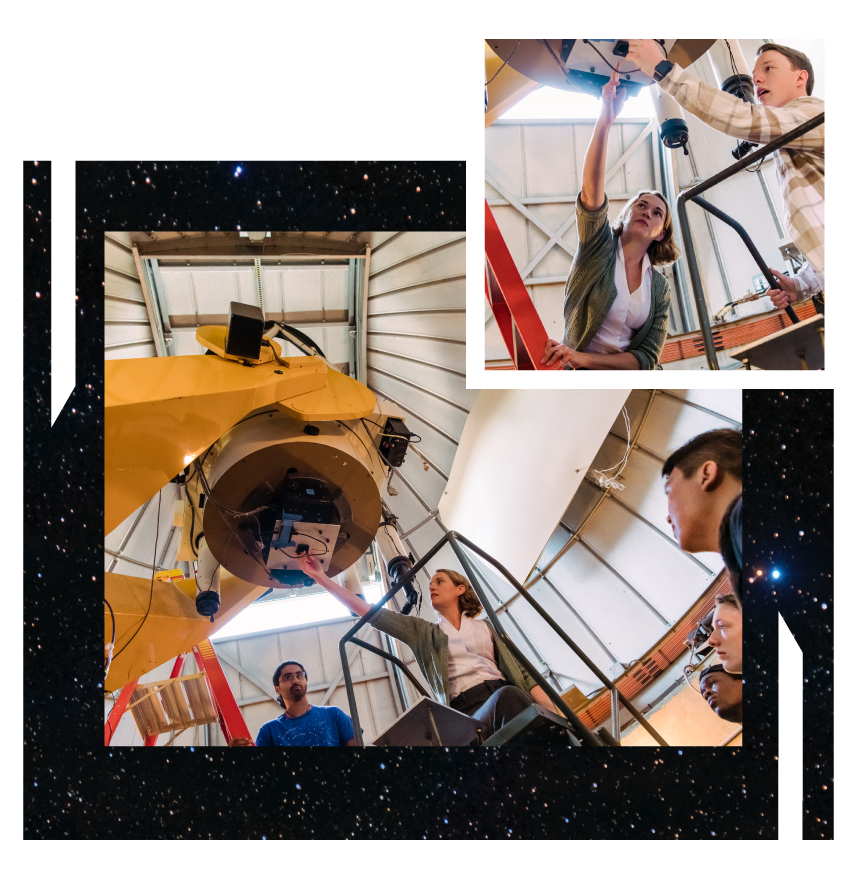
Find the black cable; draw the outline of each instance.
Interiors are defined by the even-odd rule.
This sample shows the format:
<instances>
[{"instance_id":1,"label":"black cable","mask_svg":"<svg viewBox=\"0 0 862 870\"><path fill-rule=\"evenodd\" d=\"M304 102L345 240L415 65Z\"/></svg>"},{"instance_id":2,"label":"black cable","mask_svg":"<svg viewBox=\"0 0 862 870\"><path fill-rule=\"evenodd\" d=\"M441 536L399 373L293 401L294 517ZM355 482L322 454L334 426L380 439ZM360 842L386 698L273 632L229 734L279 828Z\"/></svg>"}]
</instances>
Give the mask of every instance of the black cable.
<instances>
[{"instance_id":1,"label":"black cable","mask_svg":"<svg viewBox=\"0 0 862 870\"><path fill-rule=\"evenodd\" d=\"M386 437L396 438L405 440L409 443L420 443L422 439L415 433L410 433L410 438L393 433L386 433ZM385 427L367 418L361 417L360 419L378 427L381 431L385 432ZM415 437L415 442L411 439Z\"/></svg>"},{"instance_id":2,"label":"black cable","mask_svg":"<svg viewBox=\"0 0 862 870\"><path fill-rule=\"evenodd\" d=\"M195 509L188 490L187 484L184 488L187 500L191 509L191 524L189 536L189 541L192 552L196 558L198 555L198 551L195 546L193 539L194 534L195 516Z\"/></svg>"},{"instance_id":3,"label":"black cable","mask_svg":"<svg viewBox=\"0 0 862 870\"><path fill-rule=\"evenodd\" d=\"M734 56L728 40L724 39L727 48L731 63L731 69L736 78L740 92L744 93L743 81L741 75L735 62ZM753 167L745 167L744 171L751 173L759 171L767 155L764 154L759 163ZM737 137L737 151L740 146L740 141ZM743 99L744 103L748 101Z\"/></svg>"},{"instance_id":4,"label":"black cable","mask_svg":"<svg viewBox=\"0 0 862 870\"><path fill-rule=\"evenodd\" d=\"M107 605L111 615L112 623L112 637L111 644L113 645L115 641L116 637L116 624L113 610L112 610L111 606L106 598L104 598L104 603Z\"/></svg>"},{"instance_id":5,"label":"black cable","mask_svg":"<svg viewBox=\"0 0 862 870\"><path fill-rule=\"evenodd\" d=\"M274 322L283 330L287 333L282 336L308 356L309 355L307 351L297 344L293 339L297 339L306 345L314 349L321 358L326 359L326 356L322 349L307 335L299 330L294 328L283 322Z\"/></svg>"},{"instance_id":6,"label":"black cable","mask_svg":"<svg viewBox=\"0 0 862 870\"><path fill-rule=\"evenodd\" d=\"M267 339L268 342L275 356L276 361L281 365L287 368L288 364L283 361L279 356L277 351L275 342L271 339Z\"/></svg>"},{"instance_id":7,"label":"black cable","mask_svg":"<svg viewBox=\"0 0 862 870\"><path fill-rule=\"evenodd\" d=\"M268 504L248 512L236 511L225 507L215 500L213 496L207 480L199 463L195 460L200 476L201 482L207 497L221 512L226 513L239 518L256 515L268 509Z\"/></svg>"},{"instance_id":8,"label":"black cable","mask_svg":"<svg viewBox=\"0 0 862 870\"><path fill-rule=\"evenodd\" d=\"M112 656L114 660L125 650L134 639L146 620L150 611L154 587L156 561L160 516L161 494L160 489L156 525L156 535L154 547L154 553L150 593L148 606L143 618L132 636L119 652Z\"/></svg>"},{"instance_id":9,"label":"black cable","mask_svg":"<svg viewBox=\"0 0 862 870\"><path fill-rule=\"evenodd\" d=\"M497 70L492 78L485 83L485 87L492 83L497 76L508 64L515 52L519 46L521 41L520 38L517 42L515 47L512 51L509 56L504 62L502 66Z\"/></svg>"},{"instance_id":10,"label":"black cable","mask_svg":"<svg viewBox=\"0 0 862 870\"><path fill-rule=\"evenodd\" d=\"M378 456L378 460L380 463L382 471L385 473L388 466L388 462L384 465L383 459L385 459L380 451L379 447L375 446L375 452ZM364 429L370 440L374 443L374 439L367 427L365 423L364 418L360 418L360 422L362 423Z\"/></svg>"}]
</instances>

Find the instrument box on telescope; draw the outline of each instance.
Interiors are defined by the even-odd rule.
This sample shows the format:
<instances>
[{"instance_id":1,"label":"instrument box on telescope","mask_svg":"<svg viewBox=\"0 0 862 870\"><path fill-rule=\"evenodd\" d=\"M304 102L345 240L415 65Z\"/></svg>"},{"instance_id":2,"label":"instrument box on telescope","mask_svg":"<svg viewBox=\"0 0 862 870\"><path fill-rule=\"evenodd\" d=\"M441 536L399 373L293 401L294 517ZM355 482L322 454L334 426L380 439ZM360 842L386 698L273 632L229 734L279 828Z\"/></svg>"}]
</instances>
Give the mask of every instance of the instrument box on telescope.
<instances>
[{"instance_id":1,"label":"instrument box on telescope","mask_svg":"<svg viewBox=\"0 0 862 870\"><path fill-rule=\"evenodd\" d=\"M386 421L380 446L380 453L391 467L399 467L403 464L411 434L403 420L391 417Z\"/></svg>"},{"instance_id":2,"label":"instrument box on telescope","mask_svg":"<svg viewBox=\"0 0 862 870\"><path fill-rule=\"evenodd\" d=\"M260 358L261 343L264 329L264 321L262 311L258 307L239 302L231 301L230 306L225 351L228 355L257 360Z\"/></svg>"}]
</instances>

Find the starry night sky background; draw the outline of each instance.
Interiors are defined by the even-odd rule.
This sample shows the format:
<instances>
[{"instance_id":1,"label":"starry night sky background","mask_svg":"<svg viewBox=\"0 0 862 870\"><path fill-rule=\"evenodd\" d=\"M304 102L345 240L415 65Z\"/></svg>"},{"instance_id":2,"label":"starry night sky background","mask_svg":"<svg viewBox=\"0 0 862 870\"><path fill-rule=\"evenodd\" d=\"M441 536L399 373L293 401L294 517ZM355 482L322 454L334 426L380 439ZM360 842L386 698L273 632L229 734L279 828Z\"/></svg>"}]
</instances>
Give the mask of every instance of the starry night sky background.
<instances>
[{"instance_id":1,"label":"starry night sky background","mask_svg":"<svg viewBox=\"0 0 862 870\"><path fill-rule=\"evenodd\" d=\"M777 831L777 660L776 607L780 608L806 654L806 726L805 769L805 837L830 838L832 834L832 392L745 392L747 567L779 565L785 572L782 581L750 584L746 600L746 661L759 663L746 678L745 746L740 749L435 749L243 751L210 748L157 750L103 747L102 673L103 327L103 231L124 230L464 230L465 164L160 163L79 163L77 171L77 386L52 429L50 423L50 165L24 164L24 348L43 348L25 357L25 577L24 837L29 838L646 838L773 838Z\"/></svg>"}]
</instances>

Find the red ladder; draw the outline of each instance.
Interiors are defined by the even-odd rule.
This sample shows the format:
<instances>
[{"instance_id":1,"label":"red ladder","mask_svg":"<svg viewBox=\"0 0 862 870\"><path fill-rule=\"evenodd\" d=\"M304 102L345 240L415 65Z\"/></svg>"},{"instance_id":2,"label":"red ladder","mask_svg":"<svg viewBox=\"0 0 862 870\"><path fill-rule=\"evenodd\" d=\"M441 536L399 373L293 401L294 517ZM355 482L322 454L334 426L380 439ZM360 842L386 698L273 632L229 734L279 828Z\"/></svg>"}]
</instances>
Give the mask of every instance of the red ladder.
<instances>
[{"instance_id":1,"label":"red ladder","mask_svg":"<svg viewBox=\"0 0 862 870\"><path fill-rule=\"evenodd\" d=\"M193 649L199 669L205 674L206 680L221 729L228 744L236 737L246 737L252 739L250 734L210 641L206 639ZM138 682L137 678L124 686L106 721L105 730L105 746L109 745L119 722L126 710L130 698ZM171 680L178 676L187 653L182 653L174 663L171 674ZM145 738L144 746L154 746L159 735L152 735Z\"/></svg>"},{"instance_id":2,"label":"red ladder","mask_svg":"<svg viewBox=\"0 0 862 870\"><path fill-rule=\"evenodd\" d=\"M485 212L486 295L510 356L516 369L539 370L550 370L541 363L548 337L540 318L522 280L486 199Z\"/></svg>"}]
</instances>

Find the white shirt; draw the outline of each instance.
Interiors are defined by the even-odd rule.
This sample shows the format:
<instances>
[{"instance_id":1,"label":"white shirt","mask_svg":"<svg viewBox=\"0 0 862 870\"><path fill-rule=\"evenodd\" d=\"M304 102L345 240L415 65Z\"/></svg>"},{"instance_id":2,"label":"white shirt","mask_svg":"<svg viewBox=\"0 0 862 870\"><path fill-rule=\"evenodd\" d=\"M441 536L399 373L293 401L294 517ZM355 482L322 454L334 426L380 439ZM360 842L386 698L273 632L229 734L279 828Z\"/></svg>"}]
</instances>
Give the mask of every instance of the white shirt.
<instances>
[{"instance_id":1,"label":"white shirt","mask_svg":"<svg viewBox=\"0 0 862 870\"><path fill-rule=\"evenodd\" d=\"M616 246L615 285L617 294L607 316L587 348L585 352L606 354L626 352L630 344L632 336L646 321L649 315L652 275L652 270L648 254L643 257L641 283L633 294L629 291L622 245L617 237Z\"/></svg>"},{"instance_id":2,"label":"white shirt","mask_svg":"<svg viewBox=\"0 0 862 870\"><path fill-rule=\"evenodd\" d=\"M794 275L790 276L795 288L797 292L797 301L807 300L824 288L824 278L814 268L810 262L806 262L800 271Z\"/></svg>"},{"instance_id":3,"label":"white shirt","mask_svg":"<svg viewBox=\"0 0 862 870\"><path fill-rule=\"evenodd\" d=\"M462 615L460 631L456 629L446 618L440 615L437 623L448 637L448 669L450 698L487 680L505 680L503 674L497 669L494 659L494 648L489 628L484 622Z\"/></svg>"}]
</instances>

